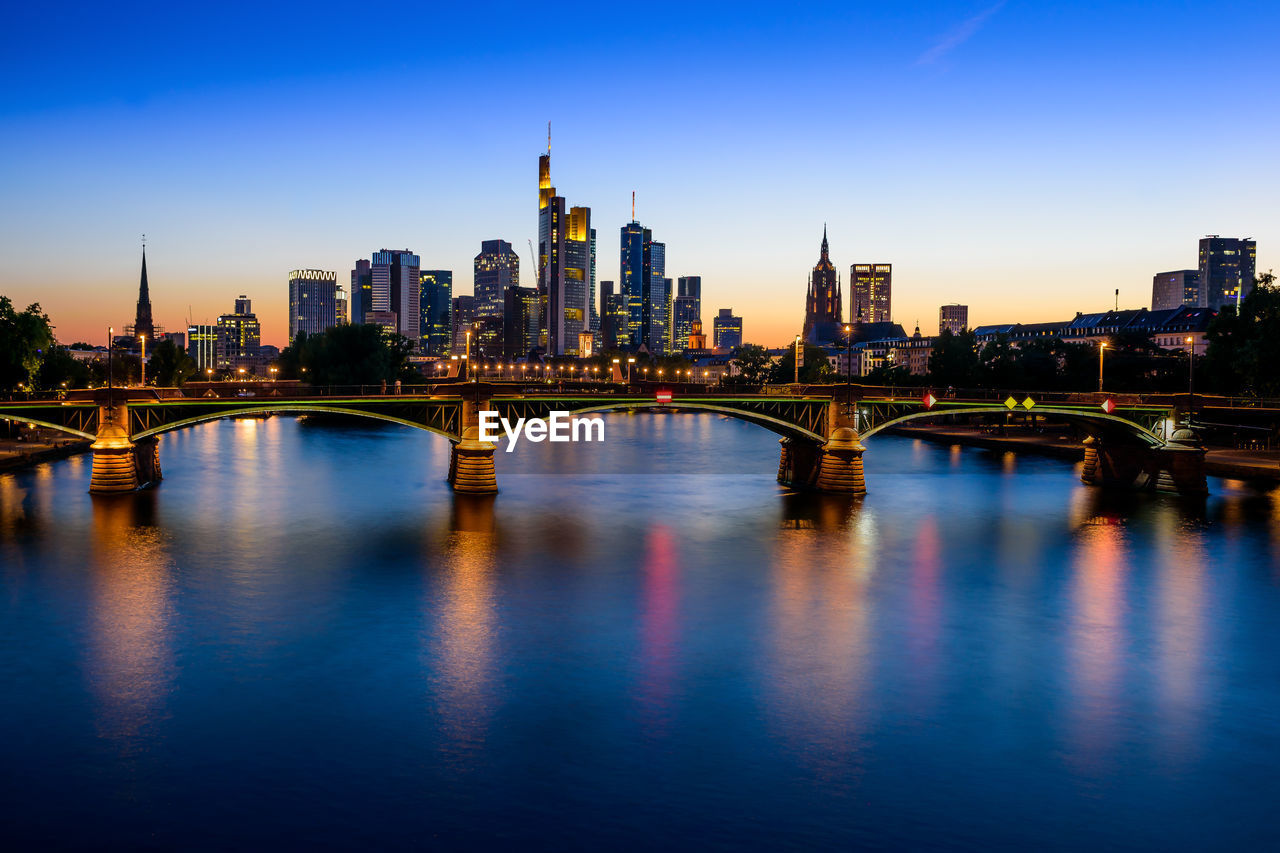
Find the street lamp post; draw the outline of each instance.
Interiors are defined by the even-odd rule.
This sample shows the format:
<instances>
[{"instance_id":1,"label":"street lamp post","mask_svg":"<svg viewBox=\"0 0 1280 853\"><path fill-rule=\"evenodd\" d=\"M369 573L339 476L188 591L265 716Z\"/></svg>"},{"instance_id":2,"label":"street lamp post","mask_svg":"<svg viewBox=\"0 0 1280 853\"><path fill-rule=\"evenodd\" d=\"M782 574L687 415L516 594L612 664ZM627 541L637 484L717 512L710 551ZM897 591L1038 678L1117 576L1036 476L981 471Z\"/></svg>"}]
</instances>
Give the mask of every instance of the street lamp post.
<instances>
[{"instance_id":1,"label":"street lamp post","mask_svg":"<svg viewBox=\"0 0 1280 853\"><path fill-rule=\"evenodd\" d=\"M846 334L846 414L852 398L851 381L852 372L851 355L852 329L852 325L847 325L843 328Z\"/></svg>"},{"instance_id":2,"label":"street lamp post","mask_svg":"<svg viewBox=\"0 0 1280 853\"><path fill-rule=\"evenodd\" d=\"M631 372L632 366L635 362L635 357L628 357L627 362L627 382L629 386L631 377Z\"/></svg>"},{"instance_id":3,"label":"street lamp post","mask_svg":"<svg viewBox=\"0 0 1280 853\"><path fill-rule=\"evenodd\" d=\"M794 370L794 380L795 384L799 384L800 355L801 351L801 336L796 334L793 354Z\"/></svg>"},{"instance_id":4,"label":"street lamp post","mask_svg":"<svg viewBox=\"0 0 1280 853\"><path fill-rule=\"evenodd\" d=\"M1187 420L1189 426L1191 424L1194 407L1194 337L1188 336L1185 340L1189 347L1189 395Z\"/></svg>"},{"instance_id":5,"label":"street lamp post","mask_svg":"<svg viewBox=\"0 0 1280 853\"><path fill-rule=\"evenodd\" d=\"M108 332L108 410L114 409L113 400L113 369L112 344L114 333L113 327L109 327Z\"/></svg>"},{"instance_id":6,"label":"street lamp post","mask_svg":"<svg viewBox=\"0 0 1280 853\"><path fill-rule=\"evenodd\" d=\"M1103 359L1107 343L1105 342L1100 342L1099 351L1099 363L1098 386L1098 391L1103 392Z\"/></svg>"},{"instance_id":7,"label":"street lamp post","mask_svg":"<svg viewBox=\"0 0 1280 853\"><path fill-rule=\"evenodd\" d=\"M141 345L141 354L140 367L141 385L145 388L146 352L146 338L145 334L141 334L139 337Z\"/></svg>"},{"instance_id":8,"label":"street lamp post","mask_svg":"<svg viewBox=\"0 0 1280 853\"><path fill-rule=\"evenodd\" d=\"M465 374L465 379L470 380L469 352L470 342L472 331L468 328L465 333L465 346L463 359Z\"/></svg>"}]
</instances>

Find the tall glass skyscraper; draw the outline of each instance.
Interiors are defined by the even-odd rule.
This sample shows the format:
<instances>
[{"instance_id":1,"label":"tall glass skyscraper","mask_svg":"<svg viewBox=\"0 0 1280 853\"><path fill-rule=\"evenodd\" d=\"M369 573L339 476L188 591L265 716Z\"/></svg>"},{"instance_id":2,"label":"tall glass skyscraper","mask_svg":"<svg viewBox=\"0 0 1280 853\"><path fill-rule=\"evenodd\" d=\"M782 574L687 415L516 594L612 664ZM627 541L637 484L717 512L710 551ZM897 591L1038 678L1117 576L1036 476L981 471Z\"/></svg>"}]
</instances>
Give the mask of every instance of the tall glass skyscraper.
<instances>
[{"instance_id":1,"label":"tall glass skyscraper","mask_svg":"<svg viewBox=\"0 0 1280 853\"><path fill-rule=\"evenodd\" d=\"M1217 235L1209 235L1199 240L1199 306L1218 310L1227 305L1235 306L1254 288L1256 271L1256 241L1249 238L1224 238Z\"/></svg>"},{"instance_id":2,"label":"tall glass skyscraper","mask_svg":"<svg viewBox=\"0 0 1280 853\"><path fill-rule=\"evenodd\" d=\"M482 241L481 251L474 259L473 293L475 297L477 316L503 316L505 295L507 288L520 285L520 266L518 254L514 252L512 244L502 239Z\"/></svg>"},{"instance_id":3,"label":"tall glass skyscraper","mask_svg":"<svg viewBox=\"0 0 1280 853\"><path fill-rule=\"evenodd\" d=\"M448 355L452 341L451 315L452 305L452 270L421 270L420 275L421 286L420 305L421 310L420 351L426 355L439 356Z\"/></svg>"},{"instance_id":4,"label":"tall glass skyscraper","mask_svg":"<svg viewBox=\"0 0 1280 853\"><path fill-rule=\"evenodd\" d=\"M342 319L340 313L345 314L345 304L339 306L339 290L336 272L308 269L290 271L289 276L289 341L291 345L299 333L310 335L320 334L340 323Z\"/></svg>"},{"instance_id":5,"label":"tall glass skyscraper","mask_svg":"<svg viewBox=\"0 0 1280 853\"><path fill-rule=\"evenodd\" d=\"M633 221L621 227L619 287L619 293L626 307L627 315L626 327L617 329L618 346L636 346L641 342L644 293L644 261L646 244L651 238L651 233L637 222Z\"/></svg>"},{"instance_id":6,"label":"tall glass skyscraper","mask_svg":"<svg viewBox=\"0 0 1280 853\"><path fill-rule=\"evenodd\" d=\"M695 322L701 323L701 276L682 276L677 279L677 292L673 300L673 305L671 322L672 328L672 348L675 353L689 348L689 338Z\"/></svg>"}]
</instances>

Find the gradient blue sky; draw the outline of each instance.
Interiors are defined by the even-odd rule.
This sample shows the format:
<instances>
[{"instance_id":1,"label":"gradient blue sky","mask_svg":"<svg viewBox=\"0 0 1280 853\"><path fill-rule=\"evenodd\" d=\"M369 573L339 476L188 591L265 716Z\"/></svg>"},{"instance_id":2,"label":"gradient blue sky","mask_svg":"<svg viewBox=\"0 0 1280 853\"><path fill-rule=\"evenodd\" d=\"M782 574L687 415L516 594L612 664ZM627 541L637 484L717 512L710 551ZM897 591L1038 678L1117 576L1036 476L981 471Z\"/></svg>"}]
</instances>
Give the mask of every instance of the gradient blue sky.
<instances>
[{"instance_id":1,"label":"gradient blue sky","mask_svg":"<svg viewBox=\"0 0 1280 853\"><path fill-rule=\"evenodd\" d=\"M1278 8L1264 3L975 2L809 4L463 4L415 8L386 4L13 4L0 31L0 291L22 305L38 299L52 315L63 340L105 337L101 327L132 321L141 233L146 232L155 318L173 330L229 310L237 293L250 295L270 343L286 342L287 271L302 266L336 270L345 281L354 260L382 247L411 247L427 266L455 270L455 293L471 292L471 261L482 239L508 238L528 265L527 239L536 235L536 160L553 120L553 182L570 203L590 206L599 236L598 278L617 278L619 233L636 190L638 218L667 243L668 275L702 274L705 321L722 305L744 315L747 339L776 346L801 329L805 279L827 222L835 264L893 262L895 320L934 333L940 303L968 302L973 323L1047 320L1111 306L1115 287L1126 307L1149 305L1152 273L1195 266L1196 240L1205 233L1256 237L1260 271L1274 266L1280 231Z\"/></svg>"}]
</instances>

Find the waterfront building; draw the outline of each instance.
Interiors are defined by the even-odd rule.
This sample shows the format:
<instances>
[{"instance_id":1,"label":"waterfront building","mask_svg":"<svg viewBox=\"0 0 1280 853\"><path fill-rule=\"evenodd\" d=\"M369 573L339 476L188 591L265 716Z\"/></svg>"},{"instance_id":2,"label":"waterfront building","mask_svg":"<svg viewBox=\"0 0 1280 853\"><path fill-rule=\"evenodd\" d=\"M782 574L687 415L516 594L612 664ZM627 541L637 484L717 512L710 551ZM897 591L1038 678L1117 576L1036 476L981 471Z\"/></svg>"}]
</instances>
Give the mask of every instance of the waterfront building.
<instances>
[{"instance_id":1,"label":"waterfront building","mask_svg":"<svg viewBox=\"0 0 1280 853\"><path fill-rule=\"evenodd\" d=\"M451 313L452 303L452 270L421 270L420 275L421 290L420 299L421 324L419 352L428 356L443 356L448 354L452 343Z\"/></svg>"},{"instance_id":2,"label":"waterfront building","mask_svg":"<svg viewBox=\"0 0 1280 853\"><path fill-rule=\"evenodd\" d=\"M1151 310L1156 311L1188 306L1198 306L1200 302L1200 275L1198 270L1179 270L1157 273L1153 277Z\"/></svg>"},{"instance_id":3,"label":"waterfront building","mask_svg":"<svg viewBox=\"0 0 1280 853\"><path fill-rule=\"evenodd\" d=\"M579 343L583 332L591 333L591 283L594 277L594 232L590 224L590 207L571 207L568 214L565 241L565 278L563 312L565 354L581 355Z\"/></svg>"},{"instance_id":4,"label":"waterfront building","mask_svg":"<svg viewBox=\"0 0 1280 853\"><path fill-rule=\"evenodd\" d=\"M852 322L891 322L891 318L892 264L853 264L851 268L851 291L852 295L851 318Z\"/></svg>"},{"instance_id":5,"label":"waterfront building","mask_svg":"<svg viewBox=\"0 0 1280 853\"><path fill-rule=\"evenodd\" d=\"M337 273L312 269L300 269L289 272L289 327L288 340L291 345L299 333L311 335L319 334L339 324L345 311L345 305L339 306L339 294L341 290L337 283Z\"/></svg>"},{"instance_id":6,"label":"waterfront building","mask_svg":"<svg viewBox=\"0 0 1280 853\"><path fill-rule=\"evenodd\" d=\"M519 257L509 242L499 239L482 241L481 252L473 259L473 292L476 302L476 310L479 315L491 315L502 316L506 291L511 286L520 284L520 266Z\"/></svg>"},{"instance_id":7,"label":"waterfront building","mask_svg":"<svg viewBox=\"0 0 1280 853\"><path fill-rule=\"evenodd\" d=\"M713 339L715 351L732 351L742 346L743 340L743 325L742 318L733 314L731 308L721 308L713 321Z\"/></svg>"},{"instance_id":8,"label":"waterfront building","mask_svg":"<svg viewBox=\"0 0 1280 853\"><path fill-rule=\"evenodd\" d=\"M838 272L830 260L827 234L825 226L820 249L820 258L811 273L807 291L803 336L806 341L813 344L833 343L841 337L842 311L842 296Z\"/></svg>"},{"instance_id":9,"label":"waterfront building","mask_svg":"<svg viewBox=\"0 0 1280 853\"><path fill-rule=\"evenodd\" d=\"M259 321L252 310L251 301L247 296L241 295L235 301L233 313L221 315L217 318L217 334L215 360L217 369L230 370L244 368L254 373L259 364L261 338Z\"/></svg>"},{"instance_id":10,"label":"waterfront building","mask_svg":"<svg viewBox=\"0 0 1280 853\"><path fill-rule=\"evenodd\" d=\"M474 317L475 300L473 295L461 295L453 298L451 308L452 354L462 354L466 352L466 333L470 330Z\"/></svg>"},{"instance_id":11,"label":"waterfront building","mask_svg":"<svg viewBox=\"0 0 1280 853\"><path fill-rule=\"evenodd\" d=\"M939 318L939 334L944 330L949 330L954 334L958 334L968 328L968 306L959 304L948 304L940 307Z\"/></svg>"},{"instance_id":12,"label":"waterfront building","mask_svg":"<svg viewBox=\"0 0 1280 853\"><path fill-rule=\"evenodd\" d=\"M218 326L213 324L191 324L187 326L186 339L186 348L188 354L196 364L200 371L200 378L205 378L205 370L217 368L217 358Z\"/></svg>"},{"instance_id":13,"label":"waterfront building","mask_svg":"<svg viewBox=\"0 0 1280 853\"><path fill-rule=\"evenodd\" d=\"M1216 311L1227 305L1235 306L1254 288L1256 268L1256 241L1250 238L1226 238L1210 234L1199 241L1199 307L1207 307Z\"/></svg>"}]
</instances>

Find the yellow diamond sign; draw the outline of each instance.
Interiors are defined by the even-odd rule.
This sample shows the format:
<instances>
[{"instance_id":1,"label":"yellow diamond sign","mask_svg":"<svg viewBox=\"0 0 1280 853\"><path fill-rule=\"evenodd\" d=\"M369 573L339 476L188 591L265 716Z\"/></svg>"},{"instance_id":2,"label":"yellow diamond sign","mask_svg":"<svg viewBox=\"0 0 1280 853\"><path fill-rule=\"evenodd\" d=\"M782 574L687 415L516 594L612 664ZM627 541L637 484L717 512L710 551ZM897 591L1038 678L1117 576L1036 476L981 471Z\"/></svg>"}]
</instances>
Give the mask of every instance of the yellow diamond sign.
<instances>
[{"instance_id":1,"label":"yellow diamond sign","mask_svg":"<svg viewBox=\"0 0 1280 853\"><path fill-rule=\"evenodd\" d=\"M1018 404L1016 400L1011 396L1004 401L1004 405L1011 410L1015 408Z\"/></svg>"},{"instance_id":2,"label":"yellow diamond sign","mask_svg":"<svg viewBox=\"0 0 1280 853\"><path fill-rule=\"evenodd\" d=\"M1025 409L1029 410L1035 405L1035 401L1031 397L1027 397L1022 404Z\"/></svg>"}]
</instances>

